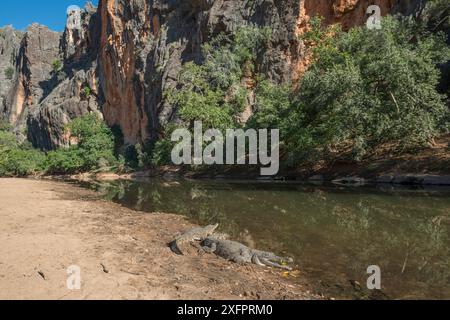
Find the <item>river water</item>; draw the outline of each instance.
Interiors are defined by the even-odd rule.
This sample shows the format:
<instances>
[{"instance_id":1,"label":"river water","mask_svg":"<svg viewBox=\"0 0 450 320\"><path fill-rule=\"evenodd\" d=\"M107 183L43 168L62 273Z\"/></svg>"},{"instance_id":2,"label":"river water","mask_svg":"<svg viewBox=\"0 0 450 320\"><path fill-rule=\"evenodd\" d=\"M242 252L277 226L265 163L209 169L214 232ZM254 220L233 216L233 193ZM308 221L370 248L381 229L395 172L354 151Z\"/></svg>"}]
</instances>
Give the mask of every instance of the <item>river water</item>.
<instances>
[{"instance_id":1,"label":"river water","mask_svg":"<svg viewBox=\"0 0 450 320\"><path fill-rule=\"evenodd\" d=\"M142 211L174 213L187 216L194 222L204 225L215 222L220 222L222 232L228 233L232 238L252 247L294 257L300 271L300 276L290 278L294 281L307 278L316 291L330 297L350 299L380 298L401 299L450 299L450 188L417 189L394 188L390 186L357 188L286 183L264 183L217 181L172 181L154 180L145 182L135 182L125 181L94 184L95 188L104 193L106 198L130 208ZM367 289L367 268L373 265L380 266L382 291L371 291Z\"/></svg>"}]
</instances>

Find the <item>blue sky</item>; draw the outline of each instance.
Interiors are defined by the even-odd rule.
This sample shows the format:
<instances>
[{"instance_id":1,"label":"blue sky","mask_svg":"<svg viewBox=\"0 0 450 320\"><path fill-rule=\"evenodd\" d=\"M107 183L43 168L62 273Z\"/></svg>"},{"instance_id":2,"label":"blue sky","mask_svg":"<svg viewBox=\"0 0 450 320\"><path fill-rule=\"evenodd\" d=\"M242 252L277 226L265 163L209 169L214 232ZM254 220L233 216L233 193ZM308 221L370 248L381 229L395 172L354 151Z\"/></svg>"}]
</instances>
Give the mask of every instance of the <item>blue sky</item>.
<instances>
[{"instance_id":1,"label":"blue sky","mask_svg":"<svg viewBox=\"0 0 450 320\"><path fill-rule=\"evenodd\" d=\"M6 25L12 24L16 29L25 30L27 26L34 22L46 25L51 29L57 31L61 31L64 29L66 18L66 9L71 5L76 5L83 7L86 1L87 0L0 0L0 27ZM90 2L97 4L99 0L93 0Z\"/></svg>"}]
</instances>

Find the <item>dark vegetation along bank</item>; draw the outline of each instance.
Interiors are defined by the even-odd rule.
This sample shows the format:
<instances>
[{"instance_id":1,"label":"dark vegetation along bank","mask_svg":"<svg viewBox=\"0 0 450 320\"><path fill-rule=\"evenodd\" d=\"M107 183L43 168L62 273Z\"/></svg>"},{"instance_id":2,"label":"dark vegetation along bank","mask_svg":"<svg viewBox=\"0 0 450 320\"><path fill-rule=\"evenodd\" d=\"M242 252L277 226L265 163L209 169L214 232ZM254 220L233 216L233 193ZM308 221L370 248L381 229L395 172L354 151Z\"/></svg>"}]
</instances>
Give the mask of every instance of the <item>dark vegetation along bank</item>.
<instances>
[{"instance_id":1,"label":"dark vegetation along bank","mask_svg":"<svg viewBox=\"0 0 450 320\"><path fill-rule=\"evenodd\" d=\"M31 95L38 96L39 106L29 106L26 112L18 109L17 99L28 100L22 68L33 68L18 60L10 64L2 62L2 81L7 84L2 92L16 92L14 88L22 86L21 94L2 97L0 135L0 176L21 176L45 174L69 174L91 171L127 172L170 164L171 132L178 127L192 128L193 121L202 120L204 128L259 128L280 129L282 172L311 175L317 172L351 174L381 174L387 172L448 174L450 166L449 154L450 112L449 106L450 6L446 0L436 0L423 3L412 12L392 12L383 18L381 30L372 30L363 25L349 26L318 14L308 20L304 31L297 34L295 40L300 42L303 69L299 67L295 76L277 77L276 63L268 58L279 54L280 30L267 23L252 23L251 18L232 28L214 29L198 47L198 52L189 59L177 56L179 43L172 39L161 23L164 12L155 16L156 8L140 8L153 14L154 28L151 41L132 52L111 53L115 42L128 31L120 30L112 37L96 34L95 23L118 23L107 19L109 1L101 1L98 9L88 6L83 14L85 34L75 34L73 30L66 30L61 39L78 39L84 51L79 53L72 42L68 42L47 68L51 78L40 82L40 88L32 88ZM134 90L112 83L116 77L125 77L145 91L161 79L156 79L174 59L178 59L178 67L167 71L172 82L162 88L158 97L149 97L142 91L140 96L149 110L133 110L137 103ZM33 26L25 35L4 28L0 34L2 46L12 45L12 55L21 56L19 48L33 43ZM119 66L127 54L130 64L112 72L109 64L115 53ZM155 41L173 41L173 48L160 56ZM153 76L139 74L142 65L154 64ZM98 37L105 42L106 48L96 48L93 41ZM258 8L248 8L250 17L258 17ZM209 28L215 11L203 8L210 15ZM111 93L113 85L123 92ZM171 16L167 13L165 24L170 23Z\"/></svg>"}]
</instances>

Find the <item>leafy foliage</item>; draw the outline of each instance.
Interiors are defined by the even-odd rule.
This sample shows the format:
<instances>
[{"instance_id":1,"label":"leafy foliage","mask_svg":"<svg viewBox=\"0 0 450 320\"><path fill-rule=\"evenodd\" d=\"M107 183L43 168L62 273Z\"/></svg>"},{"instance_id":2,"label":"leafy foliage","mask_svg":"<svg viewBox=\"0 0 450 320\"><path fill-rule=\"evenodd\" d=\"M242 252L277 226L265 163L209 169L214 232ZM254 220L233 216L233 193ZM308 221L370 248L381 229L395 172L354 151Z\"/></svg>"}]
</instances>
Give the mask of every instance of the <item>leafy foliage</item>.
<instances>
[{"instance_id":1,"label":"leafy foliage","mask_svg":"<svg viewBox=\"0 0 450 320\"><path fill-rule=\"evenodd\" d=\"M187 63L180 76L180 82L182 85L182 89L178 91L171 91L172 95L168 98L170 102L179 106L179 114L182 119L192 125L194 121L202 121L205 126L216 128L226 128L233 124L233 115L232 108L227 104L225 104L225 93L222 89L212 87L208 80L208 75L204 66L200 66L193 63Z\"/></svg>"},{"instance_id":2,"label":"leafy foliage","mask_svg":"<svg viewBox=\"0 0 450 320\"><path fill-rule=\"evenodd\" d=\"M45 170L45 154L37 150L29 148L26 144L22 145L18 143L15 135L11 132L7 130L0 130L0 176L24 176L37 174Z\"/></svg>"},{"instance_id":3,"label":"leafy foliage","mask_svg":"<svg viewBox=\"0 0 450 320\"><path fill-rule=\"evenodd\" d=\"M77 145L67 149L60 149L49 153L48 162L49 172L54 173L70 173L82 171L87 171L105 168L109 166L114 166L117 160L114 155L115 146L113 134L104 121L96 114L92 113L76 119L69 124L68 129L72 137L76 139Z\"/></svg>"},{"instance_id":4,"label":"leafy foliage","mask_svg":"<svg viewBox=\"0 0 450 320\"><path fill-rule=\"evenodd\" d=\"M34 175L42 172L45 168L45 154L37 150L29 149L31 150L26 150L19 148L15 148L10 150L0 157L0 176L25 176Z\"/></svg>"},{"instance_id":5,"label":"leafy foliage","mask_svg":"<svg viewBox=\"0 0 450 320\"><path fill-rule=\"evenodd\" d=\"M61 71L62 67L62 62L59 60L54 60L52 63L52 67L54 72L57 73L60 71Z\"/></svg>"},{"instance_id":6,"label":"leafy foliage","mask_svg":"<svg viewBox=\"0 0 450 320\"><path fill-rule=\"evenodd\" d=\"M259 80L256 89L256 104L255 106L256 116L252 117L248 123L248 126L256 128L281 129L279 130L284 132L283 128L286 123L284 120L290 116L292 96L291 89L288 85L277 85L267 80Z\"/></svg>"},{"instance_id":7,"label":"leafy foliage","mask_svg":"<svg viewBox=\"0 0 450 320\"><path fill-rule=\"evenodd\" d=\"M202 121L205 128L225 129L236 125L236 115L243 111L245 107L247 91L241 84L241 80L244 74L255 72L256 58L265 45L271 35L268 30L250 26L240 28L234 33L230 35L221 34L203 46L204 63L199 64L192 62L186 63L180 73L178 90L171 90L166 93L169 102L179 107L180 118L192 126L194 120Z\"/></svg>"},{"instance_id":8,"label":"leafy foliage","mask_svg":"<svg viewBox=\"0 0 450 320\"><path fill-rule=\"evenodd\" d=\"M288 91L269 84L260 84L258 98L258 111L252 119L252 124L280 128L283 142L288 153L288 159L296 162L319 155L324 158L329 152L343 150L351 146L353 152L353 158L357 160L372 153L373 149L384 143L395 143L400 150L422 146L448 127L445 121L449 114L444 98L436 89L440 76L437 64L447 60L450 55L442 34L433 34L426 31L421 25L409 20L400 20L393 18L384 18L382 30L370 30L364 27L353 28L347 33L336 30L329 32L315 32L317 44L314 54L314 62L304 76L295 97L289 98ZM333 34L332 38L326 34Z\"/></svg>"},{"instance_id":9,"label":"leafy foliage","mask_svg":"<svg viewBox=\"0 0 450 320\"><path fill-rule=\"evenodd\" d=\"M448 32L450 29L450 3L446 0L429 0L426 4L424 11L422 15L424 17L427 24L431 31L435 31L439 30L443 31L445 30Z\"/></svg>"},{"instance_id":10,"label":"leafy foliage","mask_svg":"<svg viewBox=\"0 0 450 320\"><path fill-rule=\"evenodd\" d=\"M154 146L152 151L151 164L155 166L159 166L171 164L171 152L174 146L173 142L169 139L162 139L158 141L157 141Z\"/></svg>"},{"instance_id":11,"label":"leafy foliage","mask_svg":"<svg viewBox=\"0 0 450 320\"><path fill-rule=\"evenodd\" d=\"M91 88L89 86L85 86L83 89L82 94L83 92L84 97L88 98L89 96L90 98L91 92Z\"/></svg>"},{"instance_id":12,"label":"leafy foliage","mask_svg":"<svg viewBox=\"0 0 450 320\"><path fill-rule=\"evenodd\" d=\"M202 46L203 59L201 63L191 62L185 63L179 75L178 87L165 91L165 96L168 102L177 107L179 116L187 128L192 128L195 121L201 121L204 129L212 128L223 130L241 126L238 120L238 115L245 110L247 103L248 90L242 83L242 78L256 74L256 60L258 56L264 49L271 36L269 29L250 26L239 27L234 33L227 35L221 34ZM171 163L170 153L174 145L169 138L173 127L168 126L161 140L155 142L151 149L151 165L162 165Z\"/></svg>"},{"instance_id":13,"label":"leafy foliage","mask_svg":"<svg viewBox=\"0 0 450 320\"><path fill-rule=\"evenodd\" d=\"M5 119L0 118L0 132L3 131L10 131L12 128L11 124Z\"/></svg>"},{"instance_id":14,"label":"leafy foliage","mask_svg":"<svg viewBox=\"0 0 450 320\"><path fill-rule=\"evenodd\" d=\"M303 39L313 44L318 44L318 43L323 41L326 36L326 29L322 26L323 18L324 17L316 16L311 19L310 23L310 29L303 35Z\"/></svg>"},{"instance_id":15,"label":"leafy foliage","mask_svg":"<svg viewBox=\"0 0 450 320\"><path fill-rule=\"evenodd\" d=\"M95 114L89 114L76 119L68 125L68 129L73 138L77 140L77 145L52 151L47 154L32 148L27 143L19 144L14 134L6 130L0 130L0 176L22 176L46 173L53 174L65 174L102 169L110 169L120 164L114 155L114 137L110 130L103 121Z\"/></svg>"},{"instance_id":16,"label":"leafy foliage","mask_svg":"<svg viewBox=\"0 0 450 320\"><path fill-rule=\"evenodd\" d=\"M47 172L51 174L68 174L75 173L81 171L85 167L85 163L82 154L81 150L76 148L72 148L66 149L62 148L48 153L46 161Z\"/></svg>"},{"instance_id":17,"label":"leafy foliage","mask_svg":"<svg viewBox=\"0 0 450 320\"><path fill-rule=\"evenodd\" d=\"M422 145L439 133L442 128L443 120L448 112L443 96L439 95L436 90L440 75L436 65L448 59L450 53L441 34L433 35L416 26L410 21L400 21L393 18L385 18L382 30L370 30L364 27L354 28L347 33L339 33L331 50L328 45L319 47L316 54L317 60L302 80L300 100L306 117L307 125L323 145L328 147L349 142L354 146L355 157L359 158L372 148L384 142L397 142L402 148Z\"/></svg>"},{"instance_id":18,"label":"leafy foliage","mask_svg":"<svg viewBox=\"0 0 450 320\"><path fill-rule=\"evenodd\" d=\"M7 67L4 72L5 76L8 80L12 80L15 71L14 70L12 67Z\"/></svg>"}]
</instances>

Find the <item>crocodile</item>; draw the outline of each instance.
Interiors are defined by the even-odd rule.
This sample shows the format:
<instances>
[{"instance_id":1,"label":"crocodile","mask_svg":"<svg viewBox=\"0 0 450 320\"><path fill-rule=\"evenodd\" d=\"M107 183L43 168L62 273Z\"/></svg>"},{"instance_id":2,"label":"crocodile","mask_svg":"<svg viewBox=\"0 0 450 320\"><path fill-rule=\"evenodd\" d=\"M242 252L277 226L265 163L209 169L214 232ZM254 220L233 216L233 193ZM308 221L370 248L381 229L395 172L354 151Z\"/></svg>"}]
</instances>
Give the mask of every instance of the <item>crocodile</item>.
<instances>
[{"instance_id":1,"label":"crocodile","mask_svg":"<svg viewBox=\"0 0 450 320\"><path fill-rule=\"evenodd\" d=\"M183 255L183 252L179 249L179 245L196 241L202 241L209 236L211 236L215 231L218 228L219 224L215 224L213 225L209 225L205 227L199 227L191 229L177 237L177 238L168 244L170 248L175 254Z\"/></svg>"},{"instance_id":2,"label":"crocodile","mask_svg":"<svg viewBox=\"0 0 450 320\"><path fill-rule=\"evenodd\" d=\"M236 263L243 264L248 264L252 263L261 266L266 266L284 269L290 271L293 269L284 263L293 263L293 259L280 257L273 253L252 249L238 242L227 240L218 239L213 237L207 237L202 241L201 245L204 251L208 253L213 253L221 257Z\"/></svg>"}]
</instances>

